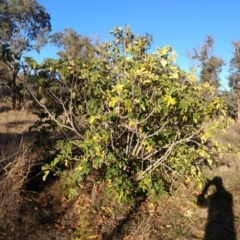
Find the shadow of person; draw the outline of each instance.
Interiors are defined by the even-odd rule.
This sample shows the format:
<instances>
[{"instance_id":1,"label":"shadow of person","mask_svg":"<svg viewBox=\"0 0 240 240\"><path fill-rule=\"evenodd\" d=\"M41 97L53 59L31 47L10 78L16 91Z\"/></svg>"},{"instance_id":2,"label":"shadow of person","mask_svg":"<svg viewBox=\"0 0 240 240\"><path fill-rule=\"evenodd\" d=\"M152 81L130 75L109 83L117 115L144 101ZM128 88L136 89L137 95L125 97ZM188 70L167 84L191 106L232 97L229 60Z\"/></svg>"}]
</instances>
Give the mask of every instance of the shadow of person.
<instances>
[{"instance_id":1,"label":"shadow of person","mask_svg":"<svg viewBox=\"0 0 240 240\"><path fill-rule=\"evenodd\" d=\"M205 231L205 235L204 240L236 240L236 235L234 227L233 203L232 193L231 195L224 187L221 177L215 176L210 182L209 180L202 192L198 197L198 205L201 207L208 207L208 217ZM207 192L211 186L215 186L215 192L207 197L205 196Z\"/></svg>"}]
</instances>

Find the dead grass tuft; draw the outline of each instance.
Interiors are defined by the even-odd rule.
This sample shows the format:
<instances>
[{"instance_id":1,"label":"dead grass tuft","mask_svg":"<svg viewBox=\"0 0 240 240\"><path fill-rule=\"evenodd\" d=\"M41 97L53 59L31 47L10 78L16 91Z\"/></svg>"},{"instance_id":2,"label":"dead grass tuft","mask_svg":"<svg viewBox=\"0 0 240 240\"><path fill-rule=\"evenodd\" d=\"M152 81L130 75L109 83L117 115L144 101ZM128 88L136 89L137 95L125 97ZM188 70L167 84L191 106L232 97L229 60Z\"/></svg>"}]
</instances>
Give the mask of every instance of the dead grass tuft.
<instances>
[{"instance_id":1,"label":"dead grass tuft","mask_svg":"<svg viewBox=\"0 0 240 240\"><path fill-rule=\"evenodd\" d=\"M25 184L27 180L28 175L33 163L31 157L31 150L27 149L25 150L21 147L16 154L7 157L3 157L0 161L1 166L0 189L0 213L1 211L0 220L0 225L4 228L9 227L9 226L13 227L16 222L18 218L19 207L22 201L21 197L21 193Z\"/></svg>"}]
</instances>

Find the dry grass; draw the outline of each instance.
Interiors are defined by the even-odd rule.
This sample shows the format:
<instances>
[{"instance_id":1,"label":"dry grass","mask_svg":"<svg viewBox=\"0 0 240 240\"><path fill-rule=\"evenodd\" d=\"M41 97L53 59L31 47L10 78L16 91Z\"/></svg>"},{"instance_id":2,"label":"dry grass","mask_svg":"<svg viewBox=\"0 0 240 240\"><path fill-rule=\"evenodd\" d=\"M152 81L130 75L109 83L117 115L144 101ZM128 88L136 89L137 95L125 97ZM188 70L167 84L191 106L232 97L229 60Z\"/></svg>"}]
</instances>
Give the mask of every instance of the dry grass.
<instances>
[{"instance_id":1,"label":"dry grass","mask_svg":"<svg viewBox=\"0 0 240 240\"><path fill-rule=\"evenodd\" d=\"M26 111L11 110L5 107L0 113L0 213L0 240L24 239L29 240L35 239L46 240L44 239L70 240L71 238L68 232L64 233L58 229L53 227L53 216L55 216L55 210L53 210L54 205L49 201L48 196L36 189L28 189L29 181L30 181L29 176L36 177L30 172L35 169L36 163L42 158L32 151L32 145L36 137L36 132L30 132L29 127L35 123L38 119L36 115ZM58 188L57 192L61 195L61 188ZM43 185L44 183L39 178L39 182ZM45 184L47 188L49 185ZM59 201L55 199L54 201Z\"/></svg>"},{"instance_id":2,"label":"dry grass","mask_svg":"<svg viewBox=\"0 0 240 240\"><path fill-rule=\"evenodd\" d=\"M0 192L0 209L1 213L0 218L0 225L4 228L15 223L18 218L18 213L21 202L21 192L23 187L27 180L27 177L32 165L31 157L29 156L30 151L26 150L22 152L20 151L15 155L9 156L0 160L1 165Z\"/></svg>"},{"instance_id":3,"label":"dry grass","mask_svg":"<svg viewBox=\"0 0 240 240\"><path fill-rule=\"evenodd\" d=\"M6 158L7 157L16 154L21 144L22 149L23 148L27 148L33 141L35 136L33 133L29 132L29 127L37 120L37 116L33 114L22 111L15 111L11 110L9 111L0 113L0 149L2 157Z\"/></svg>"},{"instance_id":4,"label":"dry grass","mask_svg":"<svg viewBox=\"0 0 240 240\"><path fill-rule=\"evenodd\" d=\"M0 225L2 229L2 234L4 234L4 228L10 236L8 231L15 232L15 227L18 223L19 211L22 201L22 195L23 187L27 181L27 177L33 163L31 153L29 146L31 141L27 136L29 135L28 130L29 125L33 123L35 115L26 115L25 113L17 111L9 111L0 113L0 176ZM5 235L4 239L9 239ZM3 236L0 237L3 240Z\"/></svg>"},{"instance_id":5,"label":"dry grass","mask_svg":"<svg viewBox=\"0 0 240 240\"><path fill-rule=\"evenodd\" d=\"M147 200L133 204L121 204L114 201L114 199L105 195L103 185L95 185L90 180L85 184L84 188L79 190L79 197L72 201L68 199L62 187L65 179L60 179L45 185L45 189L40 192L35 191L31 192L26 191L25 183L28 179L28 175L38 156L33 156L29 148L34 139L35 135L28 132L28 127L37 120L36 116L30 113L16 111L0 112L0 145L1 151L0 162L1 166L0 191L0 224L2 228L0 234L0 239L24 239L28 240L35 239L78 240L92 239L99 240L173 240L199 240L204 238L206 223L208 219L208 209L198 207L197 198L201 191L192 185L186 186L182 185L169 197L160 197L158 201ZM236 235L240 235L240 193L239 160L237 156L225 154L219 161L220 165L204 170L208 178L212 179L215 176L221 176L226 190L232 194L234 203L234 216ZM232 124L226 134L218 134L218 140L224 145L232 144L237 148L240 141L240 124ZM216 190L212 188L209 193Z\"/></svg>"},{"instance_id":6,"label":"dry grass","mask_svg":"<svg viewBox=\"0 0 240 240\"><path fill-rule=\"evenodd\" d=\"M34 160L30 146L33 142L35 136L28 131L29 126L33 124L37 119L35 115L26 113L28 112L14 111L10 110L5 112L0 112L0 213L1 211L0 220L1 232L0 239L14 239L19 239L17 230L19 223L20 210L24 201L23 199L24 187L28 179L28 175L34 164Z\"/></svg>"},{"instance_id":7,"label":"dry grass","mask_svg":"<svg viewBox=\"0 0 240 240\"><path fill-rule=\"evenodd\" d=\"M34 123L37 119L37 116L31 113L25 111L9 110L10 111L3 112L0 114L1 122L0 127L0 131L6 133L10 133L21 134L27 131L28 131L29 126Z\"/></svg>"},{"instance_id":8,"label":"dry grass","mask_svg":"<svg viewBox=\"0 0 240 240\"><path fill-rule=\"evenodd\" d=\"M227 131L228 132L219 134L219 141L221 141L223 143L227 144L229 143L236 147L240 145L240 123L235 123L235 122L231 124L227 130Z\"/></svg>"}]
</instances>

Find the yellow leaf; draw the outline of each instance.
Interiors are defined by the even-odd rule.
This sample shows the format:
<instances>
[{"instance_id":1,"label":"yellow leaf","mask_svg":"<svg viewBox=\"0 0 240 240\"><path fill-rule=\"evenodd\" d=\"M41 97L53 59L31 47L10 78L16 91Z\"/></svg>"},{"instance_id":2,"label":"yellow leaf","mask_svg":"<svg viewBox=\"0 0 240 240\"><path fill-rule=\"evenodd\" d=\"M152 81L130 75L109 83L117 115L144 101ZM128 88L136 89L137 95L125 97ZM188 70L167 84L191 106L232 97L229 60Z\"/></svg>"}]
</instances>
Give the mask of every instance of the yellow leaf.
<instances>
[{"instance_id":1,"label":"yellow leaf","mask_svg":"<svg viewBox=\"0 0 240 240\"><path fill-rule=\"evenodd\" d=\"M201 181L198 185L198 187L201 191L203 189L203 185Z\"/></svg>"},{"instance_id":2,"label":"yellow leaf","mask_svg":"<svg viewBox=\"0 0 240 240\"><path fill-rule=\"evenodd\" d=\"M189 177L187 177L185 181L184 180L185 184L186 184L190 182L191 182L191 178Z\"/></svg>"},{"instance_id":3,"label":"yellow leaf","mask_svg":"<svg viewBox=\"0 0 240 240\"><path fill-rule=\"evenodd\" d=\"M92 124L94 123L96 119L100 119L100 116L91 116L89 119L89 123Z\"/></svg>"},{"instance_id":4,"label":"yellow leaf","mask_svg":"<svg viewBox=\"0 0 240 240\"><path fill-rule=\"evenodd\" d=\"M111 98L109 102L109 107L114 107L120 100L121 99L117 96L115 96Z\"/></svg>"},{"instance_id":5,"label":"yellow leaf","mask_svg":"<svg viewBox=\"0 0 240 240\"><path fill-rule=\"evenodd\" d=\"M146 110L145 106L142 104L140 105L144 112Z\"/></svg>"},{"instance_id":6,"label":"yellow leaf","mask_svg":"<svg viewBox=\"0 0 240 240\"><path fill-rule=\"evenodd\" d=\"M99 239L99 235L91 235L87 237L89 238L87 239Z\"/></svg>"},{"instance_id":7,"label":"yellow leaf","mask_svg":"<svg viewBox=\"0 0 240 240\"><path fill-rule=\"evenodd\" d=\"M143 81L143 84L151 83L153 81L151 79L147 79Z\"/></svg>"},{"instance_id":8,"label":"yellow leaf","mask_svg":"<svg viewBox=\"0 0 240 240\"><path fill-rule=\"evenodd\" d=\"M170 46L166 46L162 48L158 48L159 51L161 56L167 55L166 54L170 51L171 51L172 48Z\"/></svg>"},{"instance_id":9,"label":"yellow leaf","mask_svg":"<svg viewBox=\"0 0 240 240\"><path fill-rule=\"evenodd\" d=\"M112 90L112 92L117 92L118 95L120 95L123 89L123 85L122 84L118 84L114 86Z\"/></svg>"},{"instance_id":10,"label":"yellow leaf","mask_svg":"<svg viewBox=\"0 0 240 240\"><path fill-rule=\"evenodd\" d=\"M177 79L179 75L178 76L178 72L175 72L171 73L171 74L169 78L172 79Z\"/></svg>"},{"instance_id":11,"label":"yellow leaf","mask_svg":"<svg viewBox=\"0 0 240 240\"><path fill-rule=\"evenodd\" d=\"M74 170L78 171L82 171L83 167L84 166L78 165L76 169Z\"/></svg>"},{"instance_id":12,"label":"yellow leaf","mask_svg":"<svg viewBox=\"0 0 240 240\"><path fill-rule=\"evenodd\" d=\"M135 127L136 123L134 120L130 119L129 122L129 127Z\"/></svg>"},{"instance_id":13,"label":"yellow leaf","mask_svg":"<svg viewBox=\"0 0 240 240\"><path fill-rule=\"evenodd\" d=\"M167 64L167 61L165 59L161 59L161 64L163 67L164 69Z\"/></svg>"},{"instance_id":14,"label":"yellow leaf","mask_svg":"<svg viewBox=\"0 0 240 240\"><path fill-rule=\"evenodd\" d=\"M89 119L89 123L92 124L93 124L95 120L95 116L91 116Z\"/></svg>"},{"instance_id":15,"label":"yellow leaf","mask_svg":"<svg viewBox=\"0 0 240 240\"><path fill-rule=\"evenodd\" d=\"M164 95L164 100L167 104L167 106L174 105L176 104L176 100L170 95L166 95L165 97Z\"/></svg>"},{"instance_id":16,"label":"yellow leaf","mask_svg":"<svg viewBox=\"0 0 240 240\"><path fill-rule=\"evenodd\" d=\"M151 145L147 145L146 148L147 152L151 152L153 148Z\"/></svg>"},{"instance_id":17,"label":"yellow leaf","mask_svg":"<svg viewBox=\"0 0 240 240\"><path fill-rule=\"evenodd\" d=\"M192 217L193 211L189 209L190 210L187 210L184 214L185 217Z\"/></svg>"},{"instance_id":18,"label":"yellow leaf","mask_svg":"<svg viewBox=\"0 0 240 240\"><path fill-rule=\"evenodd\" d=\"M124 106L125 108L129 113L132 112L132 101L129 99L128 99L124 101Z\"/></svg>"},{"instance_id":19,"label":"yellow leaf","mask_svg":"<svg viewBox=\"0 0 240 240\"><path fill-rule=\"evenodd\" d=\"M206 159L206 160L210 167L212 166L213 161L210 159Z\"/></svg>"},{"instance_id":20,"label":"yellow leaf","mask_svg":"<svg viewBox=\"0 0 240 240\"><path fill-rule=\"evenodd\" d=\"M67 168L68 166L68 160L65 160L64 163Z\"/></svg>"},{"instance_id":21,"label":"yellow leaf","mask_svg":"<svg viewBox=\"0 0 240 240\"><path fill-rule=\"evenodd\" d=\"M37 67L37 63L35 62L33 62L33 69L35 70ZM52 71L51 69L50 71Z\"/></svg>"},{"instance_id":22,"label":"yellow leaf","mask_svg":"<svg viewBox=\"0 0 240 240\"><path fill-rule=\"evenodd\" d=\"M137 76L141 76L147 74L148 72L143 68L141 69L137 69L135 72L135 73Z\"/></svg>"}]
</instances>

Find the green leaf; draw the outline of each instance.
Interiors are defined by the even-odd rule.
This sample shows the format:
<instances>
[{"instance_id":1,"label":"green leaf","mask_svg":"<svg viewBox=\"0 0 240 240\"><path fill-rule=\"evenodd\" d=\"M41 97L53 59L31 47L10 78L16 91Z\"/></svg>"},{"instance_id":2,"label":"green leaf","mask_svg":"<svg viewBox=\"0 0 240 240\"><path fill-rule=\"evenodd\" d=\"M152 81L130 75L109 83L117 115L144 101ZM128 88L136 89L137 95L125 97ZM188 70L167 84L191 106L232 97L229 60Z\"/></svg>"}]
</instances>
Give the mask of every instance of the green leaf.
<instances>
[{"instance_id":1,"label":"green leaf","mask_svg":"<svg viewBox=\"0 0 240 240\"><path fill-rule=\"evenodd\" d=\"M75 188L70 188L69 190L69 194L68 195L69 199L72 199L78 195L77 189Z\"/></svg>"}]
</instances>

